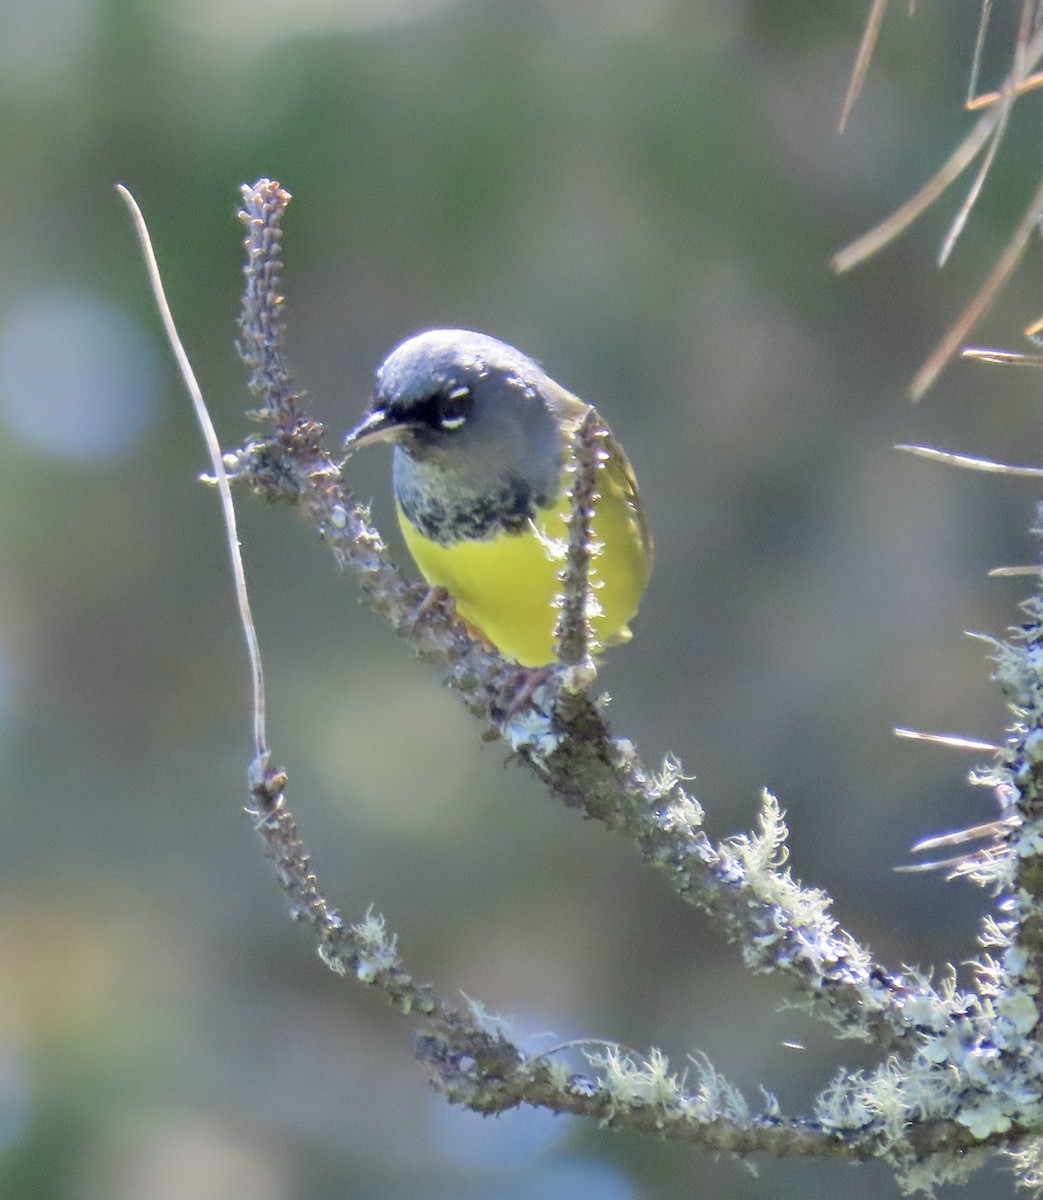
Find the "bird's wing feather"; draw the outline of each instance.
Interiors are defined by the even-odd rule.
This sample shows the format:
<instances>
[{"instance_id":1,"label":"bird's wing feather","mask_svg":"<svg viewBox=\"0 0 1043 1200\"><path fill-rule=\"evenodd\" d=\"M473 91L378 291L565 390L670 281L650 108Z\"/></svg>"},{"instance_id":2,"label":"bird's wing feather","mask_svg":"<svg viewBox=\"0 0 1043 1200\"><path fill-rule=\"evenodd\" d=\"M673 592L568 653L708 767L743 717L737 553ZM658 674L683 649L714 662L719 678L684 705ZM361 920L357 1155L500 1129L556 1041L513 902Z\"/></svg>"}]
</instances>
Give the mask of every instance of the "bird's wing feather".
<instances>
[{"instance_id":1,"label":"bird's wing feather","mask_svg":"<svg viewBox=\"0 0 1043 1200\"><path fill-rule=\"evenodd\" d=\"M654 542L647 514L639 497L636 476L623 447L599 412L595 409L600 429L604 435L604 442L608 457L604 465L608 485L622 495L636 520L647 570L650 574L654 560ZM593 407L555 383L550 395L550 403L557 412L569 436L574 435L587 414Z\"/></svg>"}]
</instances>

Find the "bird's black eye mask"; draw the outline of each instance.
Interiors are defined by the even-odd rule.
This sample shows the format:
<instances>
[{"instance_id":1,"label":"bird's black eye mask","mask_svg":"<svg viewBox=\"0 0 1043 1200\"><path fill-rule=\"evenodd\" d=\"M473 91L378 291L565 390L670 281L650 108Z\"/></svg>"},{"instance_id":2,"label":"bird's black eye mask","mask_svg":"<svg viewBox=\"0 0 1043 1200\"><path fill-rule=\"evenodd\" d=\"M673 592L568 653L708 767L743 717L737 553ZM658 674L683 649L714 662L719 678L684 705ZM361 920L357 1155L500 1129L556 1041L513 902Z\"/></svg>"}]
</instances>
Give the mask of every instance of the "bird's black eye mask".
<instances>
[{"instance_id":1,"label":"bird's black eye mask","mask_svg":"<svg viewBox=\"0 0 1043 1200\"><path fill-rule=\"evenodd\" d=\"M421 438L426 434L441 434L452 433L464 426L471 415L474 405L474 395L471 386L450 383L424 396L412 399L406 404L392 402L385 410L392 421L412 427Z\"/></svg>"}]
</instances>

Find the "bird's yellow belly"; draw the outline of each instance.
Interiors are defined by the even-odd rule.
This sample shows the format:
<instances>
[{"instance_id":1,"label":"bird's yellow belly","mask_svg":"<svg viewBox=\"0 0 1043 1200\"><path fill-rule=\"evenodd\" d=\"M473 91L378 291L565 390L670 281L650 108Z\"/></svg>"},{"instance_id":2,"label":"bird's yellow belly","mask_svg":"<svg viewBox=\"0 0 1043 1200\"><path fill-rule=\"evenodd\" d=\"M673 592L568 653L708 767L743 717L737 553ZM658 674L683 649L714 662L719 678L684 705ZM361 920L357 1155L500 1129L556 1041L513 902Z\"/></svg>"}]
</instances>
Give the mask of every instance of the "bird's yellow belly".
<instances>
[{"instance_id":1,"label":"bird's yellow belly","mask_svg":"<svg viewBox=\"0 0 1043 1200\"><path fill-rule=\"evenodd\" d=\"M539 511L534 525L519 533L503 533L488 540L465 540L442 546L422 536L398 509L399 521L408 547L424 578L433 586L445 587L455 599L457 614L480 631L505 656L524 666L543 666L556 660L555 629L561 585L557 575L563 566L567 533L564 505ZM627 623L634 615L649 575L649 562L636 518L623 497L606 488L595 509L593 535L601 550L592 558L591 583L599 612L593 613L592 626L597 644L608 645L630 639Z\"/></svg>"}]
</instances>

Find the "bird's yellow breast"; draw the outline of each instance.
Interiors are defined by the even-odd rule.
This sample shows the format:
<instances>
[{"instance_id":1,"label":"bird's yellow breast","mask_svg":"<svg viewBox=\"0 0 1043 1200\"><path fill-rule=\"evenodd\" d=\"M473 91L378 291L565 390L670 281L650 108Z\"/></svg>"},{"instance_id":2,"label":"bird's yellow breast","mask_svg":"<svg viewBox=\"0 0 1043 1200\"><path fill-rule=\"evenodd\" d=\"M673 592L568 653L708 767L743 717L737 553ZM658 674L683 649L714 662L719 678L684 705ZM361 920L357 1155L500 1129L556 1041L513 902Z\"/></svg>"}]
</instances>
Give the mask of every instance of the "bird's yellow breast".
<instances>
[{"instance_id":1,"label":"bird's yellow breast","mask_svg":"<svg viewBox=\"0 0 1043 1200\"><path fill-rule=\"evenodd\" d=\"M537 512L534 521L519 533L501 533L487 540L461 540L443 546L422 535L398 509L399 521L408 547L423 576L433 586L445 587L455 599L457 614L480 631L505 656L524 666L542 666L556 661L555 629L561 585L557 575L564 563L567 529L568 498L563 493L556 503ZM595 507L591 533L598 549L592 559L590 580L598 610L591 614L594 637L601 646L629 640L628 621L634 616L649 575L651 549L627 488L606 479Z\"/></svg>"}]
</instances>

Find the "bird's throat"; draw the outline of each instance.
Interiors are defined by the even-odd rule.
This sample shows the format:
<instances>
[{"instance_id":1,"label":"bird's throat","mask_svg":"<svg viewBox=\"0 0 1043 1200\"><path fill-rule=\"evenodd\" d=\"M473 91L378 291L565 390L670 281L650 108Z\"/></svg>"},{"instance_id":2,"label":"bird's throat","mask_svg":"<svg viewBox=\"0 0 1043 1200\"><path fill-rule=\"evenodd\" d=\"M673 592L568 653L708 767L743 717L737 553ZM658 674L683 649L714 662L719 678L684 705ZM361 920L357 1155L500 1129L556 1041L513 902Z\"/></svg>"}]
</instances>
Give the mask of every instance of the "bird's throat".
<instances>
[{"instance_id":1,"label":"bird's throat","mask_svg":"<svg viewBox=\"0 0 1043 1200\"><path fill-rule=\"evenodd\" d=\"M462 541L492 539L504 533L517 533L527 527L540 509L547 507L552 498L529 481L510 474L494 477L465 478L446 465L418 460L397 446L393 458L393 474L395 493L402 514L419 533L439 545L447 546Z\"/></svg>"}]
</instances>

